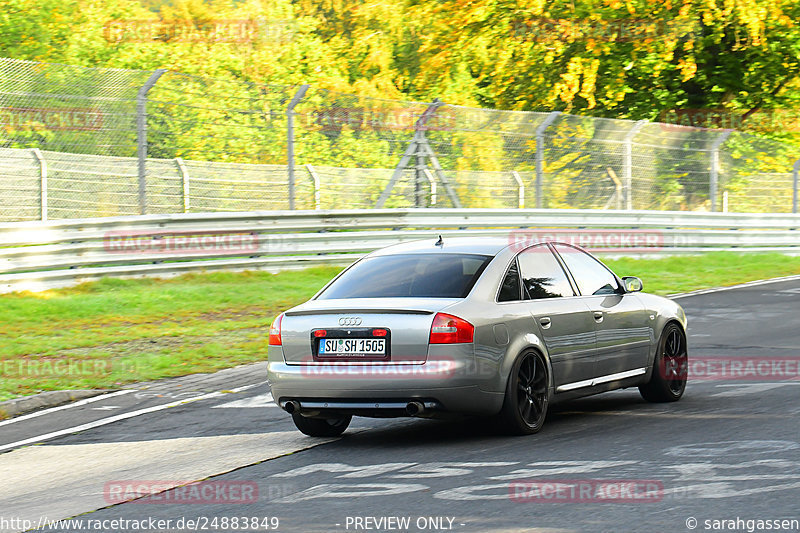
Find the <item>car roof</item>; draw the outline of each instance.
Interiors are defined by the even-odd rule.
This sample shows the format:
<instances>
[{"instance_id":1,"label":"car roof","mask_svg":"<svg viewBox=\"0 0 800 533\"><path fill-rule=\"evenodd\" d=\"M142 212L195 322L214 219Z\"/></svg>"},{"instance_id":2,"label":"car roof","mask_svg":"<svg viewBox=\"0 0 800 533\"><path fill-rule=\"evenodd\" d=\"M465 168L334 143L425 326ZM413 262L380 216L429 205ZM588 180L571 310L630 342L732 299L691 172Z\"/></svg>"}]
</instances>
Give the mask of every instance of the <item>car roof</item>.
<instances>
[{"instance_id":1,"label":"car roof","mask_svg":"<svg viewBox=\"0 0 800 533\"><path fill-rule=\"evenodd\" d=\"M437 245L438 237L408 242L390 246L373 252L370 256L377 256L401 254L433 253L474 254L494 256L513 243L508 238L498 237L442 237L442 245Z\"/></svg>"}]
</instances>

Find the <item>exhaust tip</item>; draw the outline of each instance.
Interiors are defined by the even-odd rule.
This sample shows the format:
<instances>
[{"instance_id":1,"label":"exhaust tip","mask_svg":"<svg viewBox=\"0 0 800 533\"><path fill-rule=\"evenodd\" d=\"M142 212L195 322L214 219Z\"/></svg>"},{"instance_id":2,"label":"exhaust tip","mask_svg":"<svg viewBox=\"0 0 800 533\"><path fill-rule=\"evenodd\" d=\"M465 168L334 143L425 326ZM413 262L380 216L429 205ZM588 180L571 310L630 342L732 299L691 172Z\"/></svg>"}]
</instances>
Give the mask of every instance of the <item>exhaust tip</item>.
<instances>
[{"instance_id":1,"label":"exhaust tip","mask_svg":"<svg viewBox=\"0 0 800 533\"><path fill-rule=\"evenodd\" d=\"M421 402L411 401L406 406L406 411L408 415L412 416L416 416L422 414L425 410L425 406Z\"/></svg>"},{"instance_id":2,"label":"exhaust tip","mask_svg":"<svg viewBox=\"0 0 800 533\"><path fill-rule=\"evenodd\" d=\"M300 411L301 406L299 402L294 400L285 402L283 408L287 413L292 414L296 413Z\"/></svg>"}]
</instances>

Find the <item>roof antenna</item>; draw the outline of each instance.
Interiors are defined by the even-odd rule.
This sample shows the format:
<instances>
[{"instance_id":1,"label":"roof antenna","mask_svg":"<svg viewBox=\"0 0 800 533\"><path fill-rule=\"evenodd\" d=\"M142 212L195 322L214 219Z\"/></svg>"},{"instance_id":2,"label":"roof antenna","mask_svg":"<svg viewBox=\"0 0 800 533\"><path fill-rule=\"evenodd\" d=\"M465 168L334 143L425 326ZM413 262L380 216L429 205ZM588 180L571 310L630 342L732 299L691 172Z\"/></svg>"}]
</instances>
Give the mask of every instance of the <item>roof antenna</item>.
<instances>
[{"instance_id":1,"label":"roof antenna","mask_svg":"<svg viewBox=\"0 0 800 533\"><path fill-rule=\"evenodd\" d=\"M438 240L435 244L435 246L443 246L443 239L441 235L439 235Z\"/></svg>"}]
</instances>

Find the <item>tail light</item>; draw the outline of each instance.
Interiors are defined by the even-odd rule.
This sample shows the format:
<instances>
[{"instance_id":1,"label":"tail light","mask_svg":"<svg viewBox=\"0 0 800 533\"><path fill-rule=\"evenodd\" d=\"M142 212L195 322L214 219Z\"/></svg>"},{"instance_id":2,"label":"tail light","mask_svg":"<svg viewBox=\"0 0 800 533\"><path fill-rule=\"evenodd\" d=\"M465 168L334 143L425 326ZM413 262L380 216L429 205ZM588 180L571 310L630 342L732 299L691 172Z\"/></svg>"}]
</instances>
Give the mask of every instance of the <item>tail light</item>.
<instances>
[{"instance_id":1,"label":"tail light","mask_svg":"<svg viewBox=\"0 0 800 533\"><path fill-rule=\"evenodd\" d=\"M281 331L281 324L283 316L282 312L273 322L270 327L269 334L269 345L274 346L282 346Z\"/></svg>"},{"instance_id":2,"label":"tail light","mask_svg":"<svg viewBox=\"0 0 800 533\"><path fill-rule=\"evenodd\" d=\"M429 344L442 344L469 343L473 342L474 326L465 320L455 316L442 313L436 313L431 327Z\"/></svg>"}]
</instances>

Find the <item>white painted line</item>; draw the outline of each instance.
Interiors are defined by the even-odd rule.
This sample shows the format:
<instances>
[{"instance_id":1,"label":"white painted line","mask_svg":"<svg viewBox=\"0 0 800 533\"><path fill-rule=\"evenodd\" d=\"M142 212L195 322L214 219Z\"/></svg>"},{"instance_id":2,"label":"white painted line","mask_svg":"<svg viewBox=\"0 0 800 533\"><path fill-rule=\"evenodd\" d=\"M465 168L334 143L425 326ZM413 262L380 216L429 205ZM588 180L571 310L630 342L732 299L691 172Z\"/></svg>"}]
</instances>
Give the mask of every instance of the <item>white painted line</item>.
<instances>
[{"instance_id":1,"label":"white painted line","mask_svg":"<svg viewBox=\"0 0 800 533\"><path fill-rule=\"evenodd\" d=\"M789 385L800 385L800 382L793 382L772 382L748 384L721 384L716 386L719 387L731 388L731 390L710 395L713 397L734 397L751 394L760 394L764 392Z\"/></svg>"},{"instance_id":2,"label":"white painted line","mask_svg":"<svg viewBox=\"0 0 800 533\"><path fill-rule=\"evenodd\" d=\"M681 293L665 296L670 299L675 299L718 292L768 284L789 281L800 280L800 275L793 275L784 277L766 279L753 281L726 287L720 287L693 291L685 293Z\"/></svg>"},{"instance_id":3,"label":"white painted line","mask_svg":"<svg viewBox=\"0 0 800 533\"><path fill-rule=\"evenodd\" d=\"M221 408L278 408L277 404L275 403L271 394L267 393L261 395L213 406L214 409Z\"/></svg>"},{"instance_id":4,"label":"white painted line","mask_svg":"<svg viewBox=\"0 0 800 533\"><path fill-rule=\"evenodd\" d=\"M106 425L123 420L197 401L218 397L229 393L219 391L190 398L118 415L102 419L92 422L53 432L8 444L0 446L0 452L6 450L29 444L33 444L65 435L83 431ZM261 382L229 390L231 392L241 392L264 384L266 381Z\"/></svg>"},{"instance_id":5,"label":"white painted line","mask_svg":"<svg viewBox=\"0 0 800 533\"><path fill-rule=\"evenodd\" d=\"M24 415L0 422L0 426L2 426L30 419L66 409L82 406L87 404L134 392L134 388L129 390L126 390L114 392L96 396L60 406Z\"/></svg>"},{"instance_id":6,"label":"white painted line","mask_svg":"<svg viewBox=\"0 0 800 533\"><path fill-rule=\"evenodd\" d=\"M762 382L758 384L768 384L777 386L790 385L800 385L800 381L793 381L780 381ZM739 387L742 385L736 384L717 384L716 387ZM757 384L752 384L755 385Z\"/></svg>"}]
</instances>

